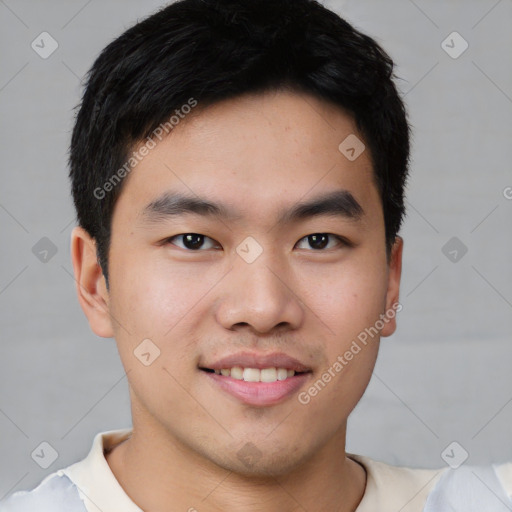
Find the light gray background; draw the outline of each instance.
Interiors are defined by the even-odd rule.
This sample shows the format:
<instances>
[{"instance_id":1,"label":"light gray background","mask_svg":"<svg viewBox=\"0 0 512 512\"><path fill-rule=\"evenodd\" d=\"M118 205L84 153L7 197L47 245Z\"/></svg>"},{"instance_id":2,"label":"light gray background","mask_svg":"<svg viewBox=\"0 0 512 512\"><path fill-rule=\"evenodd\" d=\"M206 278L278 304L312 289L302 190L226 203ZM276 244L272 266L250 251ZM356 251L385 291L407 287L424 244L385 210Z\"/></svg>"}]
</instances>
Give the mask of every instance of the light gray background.
<instances>
[{"instance_id":1,"label":"light gray background","mask_svg":"<svg viewBox=\"0 0 512 512\"><path fill-rule=\"evenodd\" d=\"M444 466L441 453L454 440L462 446L453 453L460 458L466 449L471 464L512 460L512 335L512 201L504 196L512 185L512 50L512 1L380 0L328 1L324 3L377 39L394 58L414 131L412 173L407 193L408 215L401 233L405 240L401 302L397 333L382 340L381 351L372 382L349 422L348 450L395 464L430 467ZM74 217L67 176L67 154L74 107L79 100L80 80L100 50L121 32L162 5L160 1L0 0L2 64L0 70L1 166L0 208L1 238L0 293L1 334L0 385L0 496L36 485L45 475L86 456L96 432L131 426L127 383L113 340L94 336L76 300L69 246ZM58 40L59 48L45 61L35 53L30 44L44 30ZM58 459L45 471L32 460L31 453L44 440L58 450ZM459 58L453 60L440 45L453 30L459 32L470 46ZM46 235L59 250L46 264L36 259L31 247ZM455 264L443 254L442 247L455 235L469 251Z\"/></svg>"}]
</instances>

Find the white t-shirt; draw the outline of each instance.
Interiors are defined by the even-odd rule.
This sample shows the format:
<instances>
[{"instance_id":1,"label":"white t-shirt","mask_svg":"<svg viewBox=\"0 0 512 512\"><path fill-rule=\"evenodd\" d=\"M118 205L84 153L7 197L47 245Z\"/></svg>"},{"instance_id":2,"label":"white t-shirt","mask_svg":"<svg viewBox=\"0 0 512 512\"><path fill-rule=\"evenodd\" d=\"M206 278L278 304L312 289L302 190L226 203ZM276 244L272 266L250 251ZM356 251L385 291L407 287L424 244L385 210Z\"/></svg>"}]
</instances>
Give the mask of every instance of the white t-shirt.
<instances>
[{"instance_id":1,"label":"white t-shirt","mask_svg":"<svg viewBox=\"0 0 512 512\"><path fill-rule=\"evenodd\" d=\"M70 512L143 512L127 495L113 474L103 454L131 436L132 429L123 429L98 433L95 437L90 451L86 458L65 468L50 474L33 491L19 491L0 504L0 512L29 511L25 507L30 506L30 512L52 512L56 510ZM433 469L415 469L392 466L360 455L346 454L366 468L367 480L365 492L356 512L423 512L428 498L441 478L449 468ZM512 463L493 466L498 481L502 488L504 500L511 499L505 510L512 510ZM30 495L38 498L30 501ZM57 502L61 508L54 506ZM34 509L34 500L37 505Z\"/></svg>"}]
</instances>

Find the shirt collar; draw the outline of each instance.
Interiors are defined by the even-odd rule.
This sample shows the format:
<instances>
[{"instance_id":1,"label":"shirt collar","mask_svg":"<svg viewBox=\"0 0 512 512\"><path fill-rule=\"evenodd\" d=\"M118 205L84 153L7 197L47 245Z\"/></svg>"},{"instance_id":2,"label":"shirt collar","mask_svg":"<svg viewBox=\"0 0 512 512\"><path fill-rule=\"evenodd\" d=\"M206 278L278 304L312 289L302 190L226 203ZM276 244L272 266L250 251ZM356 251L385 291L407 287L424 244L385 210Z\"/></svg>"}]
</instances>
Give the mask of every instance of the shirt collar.
<instances>
[{"instance_id":1,"label":"shirt collar","mask_svg":"<svg viewBox=\"0 0 512 512\"><path fill-rule=\"evenodd\" d=\"M144 512L129 497L114 476L106 459L104 453L129 438L133 432L132 428L99 432L94 438L90 451L86 458L58 472L67 475L77 487L80 497L84 502L88 512ZM441 475L442 470L416 470L391 466L360 455L346 454L350 458L364 466L367 476L365 492L356 512L372 512L376 510L396 510L396 506L407 504L403 511L421 510L428 494Z\"/></svg>"},{"instance_id":2,"label":"shirt collar","mask_svg":"<svg viewBox=\"0 0 512 512\"><path fill-rule=\"evenodd\" d=\"M113 474L104 455L105 452L129 438L133 432L131 428L112 430L98 433L94 438L90 451L86 458L60 471L67 475L77 487L80 497L84 502L88 512L143 512L127 495Z\"/></svg>"}]
</instances>

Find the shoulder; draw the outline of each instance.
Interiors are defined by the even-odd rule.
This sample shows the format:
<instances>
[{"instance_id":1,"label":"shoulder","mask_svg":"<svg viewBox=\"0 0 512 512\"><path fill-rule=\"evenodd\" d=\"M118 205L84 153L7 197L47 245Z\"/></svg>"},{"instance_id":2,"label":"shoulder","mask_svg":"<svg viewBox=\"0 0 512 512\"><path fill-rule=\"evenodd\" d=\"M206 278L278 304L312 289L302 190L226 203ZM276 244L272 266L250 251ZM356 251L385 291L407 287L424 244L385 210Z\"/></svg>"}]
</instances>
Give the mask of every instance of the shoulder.
<instances>
[{"instance_id":1,"label":"shoulder","mask_svg":"<svg viewBox=\"0 0 512 512\"><path fill-rule=\"evenodd\" d=\"M0 512L87 512L84 504L78 494L78 490L75 484L60 470L45 477L38 486L31 490L27 491L19 491L14 493L6 499L0 502Z\"/></svg>"},{"instance_id":2,"label":"shoulder","mask_svg":"<svg viewBox=\"0 0 512 512\"><path fill-rule=\"evenodd\" d=\"M467 512L480 512L484 510L491 510L495 512L510 512L512 508L512 500L510 483L502 478L503 470L507 470L508 464L500 467L494 464L486 466L461 466L455 469L449 469L440 480L438 484L428 498L426 512L433 512L449 506L451 510L463 510Z\"/></svg>"},{"instance_id":3,"label":"shoulder","mask_svg":"<svg viewBox=\"0 0 512 512\"><path fill-rule=\"evenodd\" d=\"M417 469L399 466L395 466L375 460L365 456L350 454L346 454L351 458L363 466L366 470L367 478L365 493L356 512L373 512L377 509L381 512L395 512L399 510L403 512L423 512L428 496L448 468L434 469Z\"/></svg>"},{"instance_id":4,"label":"shoulder","mask_svg":"<svg viewBox=\"0 0 512 512\"><path fill-rule=\"evenodd\" d=\"M506 493L508 498L512 501L512 462L508 462L506 463L502 463L493 465L496 473Z\"/></svg>"},{"instance_id":5,"label":"shoulder","mask_svg":"<svg viewBox=\"0 0 512 512\"><path fill-rule=\"evenodd\" d=\"M494 512L510 512L512 508L512 464L480 466L463 465L456 468L445 467L440 469L416 469L390 465L364 456L348 454L348 456L363 466L367 473L367 483L365 493L356 512L392 512L438 512L442 510L463 510L467 512L490 510Z\"/></svg>"}]
</instances>

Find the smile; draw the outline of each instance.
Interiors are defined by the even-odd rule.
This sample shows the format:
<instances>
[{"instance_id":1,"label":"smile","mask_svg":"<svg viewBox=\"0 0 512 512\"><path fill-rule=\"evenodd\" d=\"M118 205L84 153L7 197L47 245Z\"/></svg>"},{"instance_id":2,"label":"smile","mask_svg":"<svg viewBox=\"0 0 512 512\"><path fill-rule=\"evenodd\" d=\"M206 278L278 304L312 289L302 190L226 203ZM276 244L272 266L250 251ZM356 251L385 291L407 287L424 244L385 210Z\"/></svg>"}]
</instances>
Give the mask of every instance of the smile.
<instances>
[{"instance_id":1,"label":"smile","mask_svg":"<svg viewBox=\"0 0 512 512\"><path fill-rule=\"evenodd\" d=\"M207 371L213 372L220 375L238 380L242 380L246 382L270 382L283 381L290 377L294 376L296 372L293 370L285 368L274 368L274 367L258 369L259 368L243 368L239 366L233 366L235 367L218 370L219 369L204 369Z\"/></svg>"},{"instance_id":2,"label":"smile","mask_svg":"<svg viewBox=\"0 0 512 512\"><path fill-rule=\"evenodd\" d=\"M217 370L201 368L202 372L215 388L236 398L244 404L256 406L270 406L282 402L297 392L303 387L311 375L310 371L300 373L284 368L244 368L236 366L232 368Z\"/></svg>"}]
</instances>

